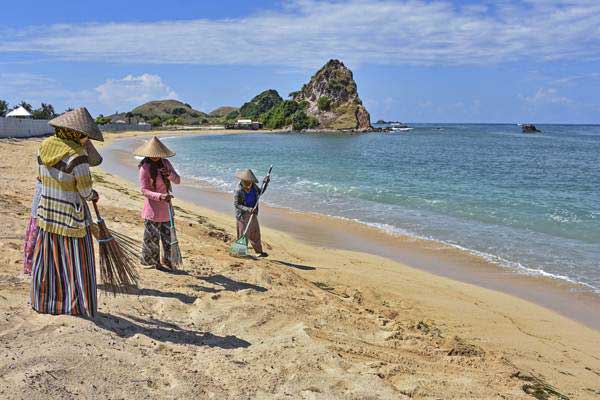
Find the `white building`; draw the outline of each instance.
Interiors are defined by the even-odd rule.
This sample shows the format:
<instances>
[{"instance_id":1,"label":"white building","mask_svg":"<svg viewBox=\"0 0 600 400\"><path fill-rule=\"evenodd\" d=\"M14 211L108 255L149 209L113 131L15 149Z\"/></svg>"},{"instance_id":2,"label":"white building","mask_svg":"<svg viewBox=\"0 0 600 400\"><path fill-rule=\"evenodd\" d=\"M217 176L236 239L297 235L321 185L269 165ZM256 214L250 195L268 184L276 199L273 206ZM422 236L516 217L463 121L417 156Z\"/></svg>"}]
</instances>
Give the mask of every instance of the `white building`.
<instances>
[{"instance_id":1,"label":"white building","mask_svg":"<svg viewBox=\"0 0 600 400\"><path fill-rule=\"evenodd\" d=\"M31 118L32 114L27 111L23 106L19 106L19 107L14 110L13 110L6 114L6 117L21 118Z\"/></svg>"}]
</instances>

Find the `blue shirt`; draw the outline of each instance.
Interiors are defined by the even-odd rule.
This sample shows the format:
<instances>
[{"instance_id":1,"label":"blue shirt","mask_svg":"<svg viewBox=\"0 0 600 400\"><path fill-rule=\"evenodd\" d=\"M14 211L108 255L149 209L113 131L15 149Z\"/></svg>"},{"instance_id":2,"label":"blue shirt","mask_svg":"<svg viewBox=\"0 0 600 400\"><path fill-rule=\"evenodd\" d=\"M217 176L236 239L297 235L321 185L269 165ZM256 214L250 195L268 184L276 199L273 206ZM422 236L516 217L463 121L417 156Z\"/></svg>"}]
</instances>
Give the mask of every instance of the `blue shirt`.
<instances>
[{"instance_id":1,"label":"blue shirt","mask_svg":"<svg viewBox=\"0 0 600 400\"><path fill-rule=\"evenodd\" d=\"M255 187L256 186L253 186L250 191L246 192L247 191L243 191L244 195L244 202L247 207L253 207L256 205L257 201L257 191Z\"/></svg>"}]
</instances>

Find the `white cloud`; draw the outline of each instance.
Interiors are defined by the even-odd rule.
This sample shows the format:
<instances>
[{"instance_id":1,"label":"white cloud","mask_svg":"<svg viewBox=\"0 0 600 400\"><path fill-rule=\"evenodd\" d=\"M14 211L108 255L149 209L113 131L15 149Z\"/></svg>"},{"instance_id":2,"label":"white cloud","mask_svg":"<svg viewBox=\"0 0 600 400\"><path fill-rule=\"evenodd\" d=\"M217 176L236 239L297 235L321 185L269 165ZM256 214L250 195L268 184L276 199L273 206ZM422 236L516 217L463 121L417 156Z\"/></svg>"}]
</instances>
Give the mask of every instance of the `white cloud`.
<instances>
[{"instance_id":1,"label":"white cloud","mask_svg":"<svg viewBox=\"0 0 600 400\"><path fill-rule=\"evenodd\" d=\"M556 79L550 82L554 85L560 86L561 85L568 85L578 81L584 81L589 82L596 81L600 80L600 73L587 73L589 74L584 74L568 76Z\"/></svg>"},{"instance_id":2,"label":"white cloud","mask_svg":"<svg viewBox=\"0 0 600 400\"><path fill-rule=\"evenodd\" d=\"M573 105L575 102L574 100L568 97L559 94L555 88L549 87L551 88L539 88L536 93L530 96L523 96L523 99L532 105L537 106L547 104Z\"/></svg>"},{"instance_id":3,"label":"white cloud","mask_svg":"<svg viewBox=\"0 0 600 400\"><path fill-rule=\"evenodd\" d=\"M94 89L99 94L99 100L105 105L113 107L114 109L127 110L151 100L164 99L177 99L178 97L174 90L164 83L160 76L149 74L143 74L138 76L128 75L121 79L109 79Z\"/></svg>"},{"instance_id":4,"label":"white cloud","mask_svg":"<svg viewBox=\"0 0 600 400\"><path fill-rule=\"evenodd\" d=\"M65 107L75 107L89 103L94 101L97 97L91 90L70 90L64 87L62 83L56 80L43 75L28 73L6 73L0 73L0 93L3 100L8 100L12 105L22 100L26 101L36 107L42 102L47 103L60 104Z\"/></svg>"},{"instance_id":5,"label":"white cloud","mask_svg":"<svg viewBox=\"0 0 600 400\"><path fill-rule=\"evenodd\" d=\"M18 31L4 31L0 52L27 52L61 60L159 63L284 65L304 68L322 65L328 58L340 58L352 65L364 63L433 65L490 64L520 60L578 60L597 61L600 57L600 3L596 0L526 0L484 1L478 6L456 6L448 0L438 1L410 0L403 1L381 0L322 1L306 0L292 0L282 11L257 14L243 18L215 20L205 19L151 22L68 24L32 27Z\"/></svg>"},{"instance_id":6,"label":"white cloud","mask_svg":"<svg viewBox=\"0 0 600 400\"><path fill-rule=\"evenodd\" d=\"M120 79L108 79L93 89L71 90L58 81L43 75L27 73L0 73L0 99L7 100L13 105L24 99L36 107L42 102L53 104L59 111L68 107L86 106L93 113L98 112L111 113L117 110L129 110L148 101L162 99L178 99L177 93L165 83L160 76L149 74L142 74L138 76L128 75Z\"/></svg>"}]
</instances>

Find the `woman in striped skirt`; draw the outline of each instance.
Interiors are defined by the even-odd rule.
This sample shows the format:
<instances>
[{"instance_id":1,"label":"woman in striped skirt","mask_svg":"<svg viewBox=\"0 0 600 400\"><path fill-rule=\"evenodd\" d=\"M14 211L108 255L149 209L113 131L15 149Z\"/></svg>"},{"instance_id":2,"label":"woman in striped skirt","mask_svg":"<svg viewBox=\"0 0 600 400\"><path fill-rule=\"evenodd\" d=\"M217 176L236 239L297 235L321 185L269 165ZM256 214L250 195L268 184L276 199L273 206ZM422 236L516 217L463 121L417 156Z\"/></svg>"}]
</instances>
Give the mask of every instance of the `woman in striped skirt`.
<instances>
[{"instance_id":1,"label":"woman in striped skirt","mask_svg":"<svg viewBox=\"0 0 600 400\"><path fill-rule=\"evenodd\" d=\"M42 186L40 201L37 208L37 222L39 229L35 245L32 276L31 302L34 309L39 313L79 315L94 317L97 307L94 249L90 230L91 218L86 201L98 201L98 195L92 188L92 180L89 168L89 158L84 146L88 139L103 140L102 134L85 108L80 108L57 117L48 123L55 128L55 136L43 140L38 153L39 174Z\"/></svg>"},{"instance_id":2,"label":"woman in striped skirt","mask_svg":"<svg viewBox=\"0 0 600 400\"><path fill-rule=\"evenodd\" d=\"M40 201L42 188L41 179L37 176L35 189L32 201L31 214L29 221L26 228L23 252L24 250L23 269L24 275L30 276L32 272L33 257L38 234L37 213L37 208ZM88 155L90 167L98 166L102 163L102 158L93 145L89 140L85 142L84 147Z\"/></svg>"}]
</instances>

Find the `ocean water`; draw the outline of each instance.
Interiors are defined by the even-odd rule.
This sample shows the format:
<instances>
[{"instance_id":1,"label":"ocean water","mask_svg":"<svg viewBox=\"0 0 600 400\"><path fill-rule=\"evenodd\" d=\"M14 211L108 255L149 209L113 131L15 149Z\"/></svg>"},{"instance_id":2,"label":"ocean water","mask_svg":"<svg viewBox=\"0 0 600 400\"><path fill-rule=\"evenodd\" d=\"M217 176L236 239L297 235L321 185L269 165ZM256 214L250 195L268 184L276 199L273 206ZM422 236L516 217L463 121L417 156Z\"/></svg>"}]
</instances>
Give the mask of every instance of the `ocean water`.
<instances>
[{"instance_id":1,"label":"ocean water","mask_svg":"<svg viewBox=\"0 0 600 400\"><path fill-rule=\"evenodd\" d=\"M272 185L264 200L274 205L351 219L383 229L392 234L406 234L440 241L479 255L519 273L546 275L583 284L587 288L600 293L600 126L575 126L541 125L542 134L524 135L516 125L434 124L414 124L411 129L387 133L347 135L337 134L256 134L171 138L166 141L179 154L173 161L183 175L209 183L224 191L233 191L237 183L233 177L235 169L249 167L262 177L270 164L274 165Z\"/></svg>"}]
</instances>

